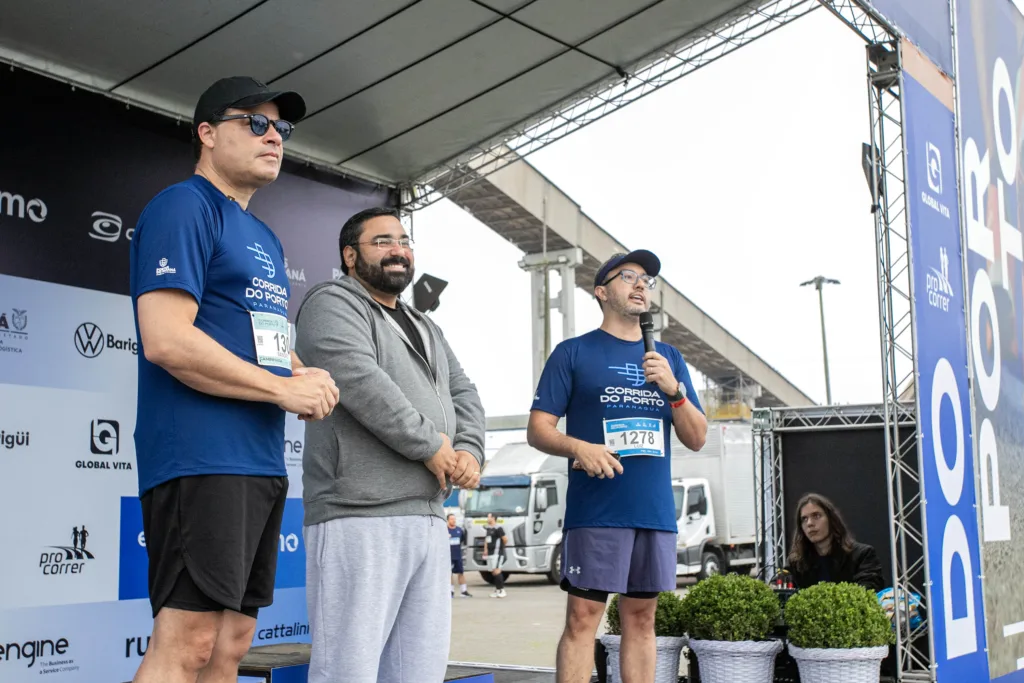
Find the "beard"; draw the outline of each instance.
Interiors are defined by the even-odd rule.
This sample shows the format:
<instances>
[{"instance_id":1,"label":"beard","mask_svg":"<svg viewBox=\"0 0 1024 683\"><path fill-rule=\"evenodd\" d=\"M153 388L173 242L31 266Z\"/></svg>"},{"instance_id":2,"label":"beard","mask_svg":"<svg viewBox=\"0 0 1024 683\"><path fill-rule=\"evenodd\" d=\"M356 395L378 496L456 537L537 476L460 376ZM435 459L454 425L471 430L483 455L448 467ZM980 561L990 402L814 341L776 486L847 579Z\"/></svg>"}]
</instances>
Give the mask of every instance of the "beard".
<instances>
[{"instance_id":1,"label":"beard","mask_svg":"<svg viewBox=\"0 0 1024 683\"><path fill-rule=\"evenodd\" d=\"M633 293L631 291L622 297L614 296L609 297L608 304L612 311L624 317L638 317L643 313L647 311L647 306L630 301L628 297Z\"/></svg>"},{"instance_id":2,"label":"beard","mask_svg":"<svg viewBox=\"0 0 1024 683\"><path fill-rule=\"evenodd\" d=\"M355 267L355 271L363 281L378 291L393 295L400 295L412 281L414 276L414 268L408 259L402 256L389 256L375 264L364 260L358 249ZM384 270L385 266L402 264L408 269L403 272L389 272Z\"/></svg>"}]
</instances>

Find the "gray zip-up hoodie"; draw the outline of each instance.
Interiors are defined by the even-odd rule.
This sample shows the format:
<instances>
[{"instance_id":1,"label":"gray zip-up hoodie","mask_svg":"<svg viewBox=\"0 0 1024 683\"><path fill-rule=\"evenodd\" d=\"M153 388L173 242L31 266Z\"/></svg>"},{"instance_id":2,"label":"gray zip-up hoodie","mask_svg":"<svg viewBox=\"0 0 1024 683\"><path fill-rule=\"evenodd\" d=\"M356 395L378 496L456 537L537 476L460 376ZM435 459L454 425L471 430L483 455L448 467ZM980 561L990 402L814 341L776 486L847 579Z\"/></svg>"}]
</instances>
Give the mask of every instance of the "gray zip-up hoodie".
<instances>
[{"instance_id":1,"label":"gray zip-up hoodie","mask_svg":"<svg viewBox=\"0 0 1024 683\"><path fill-rule=\"evenodd\" d=\"M339 388L339 403L325 420L306 422L303 461L304 524L312 525L343 516L443 515L443 503L451 490L450 482L444 491L423 462L439 450L444 432L456 450L468 451L483 465L485 424L484 410L475 386L466 376L438 326L416 310L399 302L423 337L427 358L420 356L397 323L391 318L356 279L346 276L314 286L304 298L296 317L295 351L305 365L328 370Z\"/></svg>"}]
</instances>

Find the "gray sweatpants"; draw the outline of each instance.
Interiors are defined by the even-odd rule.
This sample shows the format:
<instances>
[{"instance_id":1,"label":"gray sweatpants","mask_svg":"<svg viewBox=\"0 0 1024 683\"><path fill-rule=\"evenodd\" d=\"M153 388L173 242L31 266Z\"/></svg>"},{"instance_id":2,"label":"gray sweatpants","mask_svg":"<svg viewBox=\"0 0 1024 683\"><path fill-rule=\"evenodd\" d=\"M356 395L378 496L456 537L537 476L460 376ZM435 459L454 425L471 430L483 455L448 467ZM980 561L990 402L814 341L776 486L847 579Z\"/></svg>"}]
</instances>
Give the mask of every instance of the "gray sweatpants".
<instances>
[{"instance_id":1,"label":"gray sweatpants","mask_svg":"<svg viewBox=\"0 0 1024 683\"><path fill-rule=\"evenodd\" d=\"M443 520L430 516L401 516L397 517L342 518L303 528L307 559L307 604L313 646L307 683L443 683L449 654L451 617L449 533Z\"/></svg>"}]
</instances>

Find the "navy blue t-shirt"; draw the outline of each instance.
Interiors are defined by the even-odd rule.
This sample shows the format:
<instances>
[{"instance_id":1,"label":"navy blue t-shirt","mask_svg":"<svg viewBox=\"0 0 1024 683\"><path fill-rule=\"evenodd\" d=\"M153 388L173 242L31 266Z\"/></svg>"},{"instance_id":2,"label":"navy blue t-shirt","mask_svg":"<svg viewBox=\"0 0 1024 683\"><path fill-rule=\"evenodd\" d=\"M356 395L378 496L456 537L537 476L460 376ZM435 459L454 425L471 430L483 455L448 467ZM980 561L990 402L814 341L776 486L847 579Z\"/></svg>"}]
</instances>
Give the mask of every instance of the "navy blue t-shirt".
<instances>
[{"instance_id":1,"label":"navy blue t-shirt","mask_svg":"<svg viewBox=\"0 0 1024 683\"><path fill-rule=\"evenodd\" d=\"M449 526L448 530L450 537L450 548L451 558L453 561L462 557L462 544L464 541L465 533L463 529L459 527L451 528Z\"/></svg>"},{"instance_id":2,"label":"navy blue t-shirt","mask_svg":"<svg viewBox=\"0 0 1024 683\"><path fill-rule=\"evenodd\" d=\"M606 444L604 421L627 418L628 422L610 423L608 432L616 435L618 426L628 430L622 435L623 443L612 448L620 453L623 474L607 480L588 476L585 471L572 469L573 460L569 458L569 477L564 528L593 527L641 528L675 532L677 527L671 481L671 433L673 429L669 398L654 385L645 380L642 364L645 352L643 341L624 341L598 329L579 337L563 341L556 347L545 365L532 408L566 419L566 433L570 436L594 444ZM667 344L656 342L656 351L668 360L689 401L702 410L684 361L678 350ZM664 453L663 457L639 454L652 451Z\"/></svg>"},{"instance_id":3,"label":"navy blue t-shirt","mask_svg":"<svg viewBox=\"0 0 1024 683\"><path fill-rule=\"evenodd\" d=\"M135 440L140 494L164 482L182 476L213 474L285 476L284 451L285 412L274 404L222 398L194 390L145 358L137 317L137 297L156 289L173 288L190 293L200 305L194 325L236 356L280 376L291 376L287 313L289 288L281 243L268 226L226 196L203 177L196 175L159 193L142 212L130 246L130 288L136 316L136 332L139 343L137 417ZM257 362L257 334L264 346Z\"/></svg>"}]
</instances>

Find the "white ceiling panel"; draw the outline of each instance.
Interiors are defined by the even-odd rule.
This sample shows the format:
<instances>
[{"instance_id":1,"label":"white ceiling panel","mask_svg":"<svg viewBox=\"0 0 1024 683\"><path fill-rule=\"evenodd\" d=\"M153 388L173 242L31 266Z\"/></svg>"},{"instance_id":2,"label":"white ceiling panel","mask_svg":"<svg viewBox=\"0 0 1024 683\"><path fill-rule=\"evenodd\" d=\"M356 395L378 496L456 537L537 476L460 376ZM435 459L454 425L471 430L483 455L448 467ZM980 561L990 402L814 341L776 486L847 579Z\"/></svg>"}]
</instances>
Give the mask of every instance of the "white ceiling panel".
<instances>
[{"instance_id":1,"label":"white ceiling panel","mask_svg":"<svg viewBox=\"0 0 1024 683\"><path fill-rule=\"evenodd\" d=\"M0 14L0 60L51 75L188 121L200 93L218 77L247 74L281 89L295 89L305 97L309 110L294 136L291 151L325 166L393 185L414 181L466 151L498 137L523 120L541 118L558 103L583 97L589 87L621 77L617 74L706 26L717 26L723 16L745 3L739 0L210 0L90 0L85 4L59 0L9 0Z\"/></svg>"}]
</instances>

